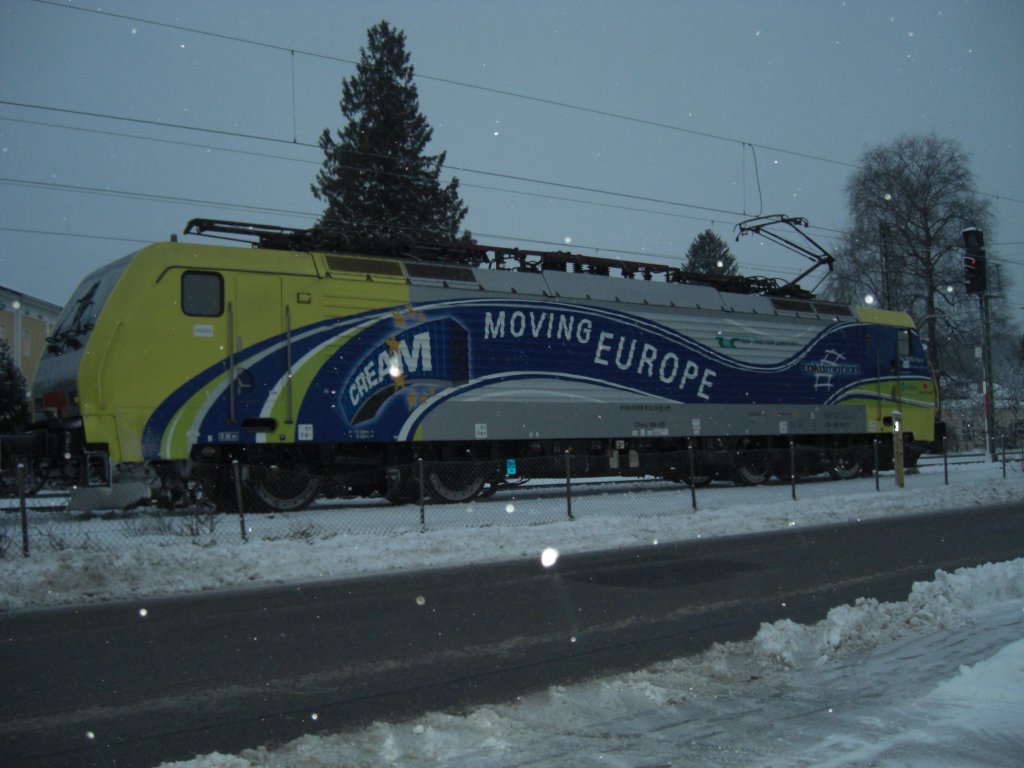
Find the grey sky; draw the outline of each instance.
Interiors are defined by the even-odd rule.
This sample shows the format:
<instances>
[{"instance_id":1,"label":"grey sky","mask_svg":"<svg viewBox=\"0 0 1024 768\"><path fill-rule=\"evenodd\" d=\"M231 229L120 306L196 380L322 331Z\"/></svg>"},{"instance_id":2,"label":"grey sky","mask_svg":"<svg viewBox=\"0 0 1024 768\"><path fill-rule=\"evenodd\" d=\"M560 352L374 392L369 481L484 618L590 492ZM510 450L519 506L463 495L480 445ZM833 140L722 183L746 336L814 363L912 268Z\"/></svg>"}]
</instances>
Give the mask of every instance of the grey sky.
<instances>
[{"instance_id":1,"label":"grey sky","mask_svg":"<svg viewBox=\"0 0 1024 768\"><path fill-rule=\"evenodd\" d=\"M848 222L844 185L864 149L905 135L930 133L958 140L969 154L979 191L991 195L998 226L986 234L990 256L1017 279L1006 300L1012 308L1024 307L1024 5L1010 0L891 2L669 2L569 0L312 2L107 0L97 14L83 4L1 0L0 19L0 284L61 304L84 274L150 241L165 239L195 216L306 227L322 209L308 189L323 156L314 145L322 129L341 127L340 83L357 59L368 27L384 18L406 32L423 110L434 130L433 151L445 150L470 212L464 224L484 243L571 249L678 263L696 234L709 226L728 240L745 274L795 276L806 263L752 237L733 242L733 225L746 215L785 213L809 218L812 235L831 248Z\"/></svg>"}]
</instances>

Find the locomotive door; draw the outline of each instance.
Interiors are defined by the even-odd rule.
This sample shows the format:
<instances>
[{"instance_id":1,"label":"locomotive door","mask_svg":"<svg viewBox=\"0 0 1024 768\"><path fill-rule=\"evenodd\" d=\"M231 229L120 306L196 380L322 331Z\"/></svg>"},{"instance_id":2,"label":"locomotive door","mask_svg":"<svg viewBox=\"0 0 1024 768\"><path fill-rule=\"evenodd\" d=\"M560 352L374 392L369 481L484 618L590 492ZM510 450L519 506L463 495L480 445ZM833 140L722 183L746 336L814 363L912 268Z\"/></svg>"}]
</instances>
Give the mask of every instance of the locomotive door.
<instances>
[{"instance_id":1,"label":"locomotive door","mask_svg":"<svg viewBox=\"0 0 1024 768\"><path fill-rule=\"evenodd\" d=\"M283 361L283 353L279 355L272 351L268 355L264 354L267 341L280 337L285 331L282 307L282 285L279 276L236 272L232 312L233 392L235 400L235 413L243 428L253 431L268 431L272 428L269 422L261 417L262 408L273 388L279 382L284 370L284 363L278 364L278 357Z\"/></svg>"}]
</instances>

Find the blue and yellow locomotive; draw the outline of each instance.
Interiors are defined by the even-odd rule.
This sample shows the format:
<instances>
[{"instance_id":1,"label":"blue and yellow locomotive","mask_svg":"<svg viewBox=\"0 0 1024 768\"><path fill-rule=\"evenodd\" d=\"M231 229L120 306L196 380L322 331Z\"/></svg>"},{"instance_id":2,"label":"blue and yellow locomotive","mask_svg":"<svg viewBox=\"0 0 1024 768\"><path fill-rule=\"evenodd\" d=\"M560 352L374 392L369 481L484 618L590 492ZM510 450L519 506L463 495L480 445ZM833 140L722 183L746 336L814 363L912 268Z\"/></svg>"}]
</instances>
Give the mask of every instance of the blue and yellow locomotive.
<instances>
[{"instance_id":1,"label":"blue and yellow locomotive","mask_svg":"<svg viewBox=\"0 0 1024 768\"><path fill-rule=\"evenodd\" d=\"M808 470L853 477L868 466L872 440L893 429L893 412L899 412L911 455L934 438L935 386L918 335L907 314L821 301L797 289L781 291L765 280L707 281L668 268L565 253L538 253L470 245L316 250L297 231L197 219L185 231L248 234L260 239L257 248L172 242L152 244L85 277L64 309L33 385L36 425L54 457L77 482L104 483L127 469L149 473L155 484L219 471L239 461L247 482L268 508L296 509L312 501L327 476L357 493L401 497L401 469L419 458L460 471L432 470L427 490L441 501L465 501L501 480L501 471L471 468L566 452L590 456L592 473L646 472L694 482L717 477L758 484L774 473L794 440ZM685 475L674 462L636 462L635 457L670 453L694 447L701 477ZM303 482L273 482L282 469Z\"/></svg>"}]
</instances>

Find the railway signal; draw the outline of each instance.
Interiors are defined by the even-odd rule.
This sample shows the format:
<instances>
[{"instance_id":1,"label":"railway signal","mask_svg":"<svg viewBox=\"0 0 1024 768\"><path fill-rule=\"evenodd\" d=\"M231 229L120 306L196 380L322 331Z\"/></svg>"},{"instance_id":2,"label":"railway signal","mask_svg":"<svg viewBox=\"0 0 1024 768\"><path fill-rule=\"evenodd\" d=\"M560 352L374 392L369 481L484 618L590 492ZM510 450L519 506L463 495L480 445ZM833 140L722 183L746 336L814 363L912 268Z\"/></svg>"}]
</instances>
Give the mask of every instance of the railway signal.
<instances>
[{"instance_id":1,"label":"railway signal","mask_svg":"<svg viewBox=\"0 0 1024 768\"><path fill-rule=\"evenodd\" d=\"M983 233L979 228L967 228L962 231L965 252L963 258L964 280L967 293L971 294L984 293L987 287L986 258Z\"/></svg>"},{"instance_id":2,"label":"railway signal","mask_svg":"<svg viewBox=\"0 0 1024 768\"><path fill-rule=\"evenodd\" d=\"M980 294L980 304L982 328L982 341L983 373L982 388L986 427L986 437L991 461L996 462L994 400L992 396L993 388L993 380L989 309L989 298L987 290L986 255L982 230L974 227L963 229L964 253L963 259L965 287L968 294Z\"/></svg>"}]
</instances>

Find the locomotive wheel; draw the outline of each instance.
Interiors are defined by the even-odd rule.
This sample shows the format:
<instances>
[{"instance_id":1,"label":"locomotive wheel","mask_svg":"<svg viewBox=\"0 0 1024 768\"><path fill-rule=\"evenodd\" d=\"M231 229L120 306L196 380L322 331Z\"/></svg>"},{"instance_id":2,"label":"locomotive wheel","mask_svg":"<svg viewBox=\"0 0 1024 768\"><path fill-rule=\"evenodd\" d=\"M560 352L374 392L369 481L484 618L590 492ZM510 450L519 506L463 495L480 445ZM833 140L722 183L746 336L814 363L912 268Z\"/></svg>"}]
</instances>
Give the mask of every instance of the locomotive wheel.
<instances>
[{"instance_id":1,"label":"locomotive wheel","mask_svg":"<svg viewBox=\"0 0 1024 768\"><path fill-rule=\"evenodd\" d=\"M832 479L841 480L846 480L856 478L862 475L864 471L864 465L858 453L854 451L845 451L838 454L828 472Z\"/></svg>"},{"instance_id":2,"label":"locomotive wheel","mask_svg":"<svg viewBox=\"0 0 1024 768\"><path fill-rule=\"evenodd\" d=\"M737 485L751 486L763 484L770 478L772 471L768 462L760 456L744 454L739 457L735 468L734 479Z\"/></svg>"},{"instance_id":3,"label":"locomotive wheel","mask_svg":"<svg viewBox=\"0 0 1024 768\"><path fill-rule=\"evenodd\" d=\"M319 489L319 478L308 473L305 467L297 466L287 468L271 465L269 466L250 466L245 486L254 511L295 511L305 508L317 497Z\"/></svg>"},{"instance_id":4,"label":"locomotive wheel","mask_svg":"<svg viewBox=\"0 0 1024 768\"><path fill-rule=\"evenodd\" d=\"M463 503L474 499L484 490L485 480L478 470L468 463L464 467L457 463L446 463L445 465L429 468L426 474L425 479L427 490L435 500L444 503Z\"/></svg>"}]
</instances>

